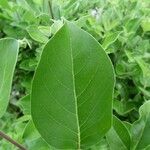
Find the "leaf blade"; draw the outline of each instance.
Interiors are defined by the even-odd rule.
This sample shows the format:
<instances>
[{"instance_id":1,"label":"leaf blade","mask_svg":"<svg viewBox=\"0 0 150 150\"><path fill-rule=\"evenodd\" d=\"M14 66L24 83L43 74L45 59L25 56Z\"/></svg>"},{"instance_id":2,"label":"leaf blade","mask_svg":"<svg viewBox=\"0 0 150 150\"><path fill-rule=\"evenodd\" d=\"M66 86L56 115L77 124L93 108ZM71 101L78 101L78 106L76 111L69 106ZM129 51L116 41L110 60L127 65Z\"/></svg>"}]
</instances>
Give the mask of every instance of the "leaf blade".
<instances>
[{"instance_id":1,"label":"leaf blade","mask_svg":"<svg viewBox=\"0 0 150 150\"><path fill-rule=\"evenodd\" d=\"M9 97L11 89L12 80L15 67L17 60L18 53L19 47L18 41L14 39L7 38L5 39L1 39L0 42L0 55L2 56L0 60L0 80L1 78L0 87L0 118L2 117L5 112L9 101Z\"/></svg>"},{"instance_id":2,"label":"leaf blade","mask_svg":"<svg viewBox=\"0 0 150 150\"><path fill-rule=\"evenodd\" d=\"M32 91L31 98L31 112L35 125L44 139L50 144L58 148L62 148L64 149L69 148L78 149L88 147L99 141L99 140L111 126L111 120L112 114L111 110L112 106L112 94L114 83L114 75L113 71L112 66L108 57L95 39L85 32L74 25L70 23L66 23L56 34L48 43L45 47L38 67L33 81ZM47 123L41 126L40 120ZM103 120L106 124L105 126L101 125ZM51 134L51 135L44 129L49 129ZM42 104L39 105L41 99L43 99ZM99 80L99 78L105 78L105 80ZM36 111L38 107L40 110L40 112ZM111 92L106 93L106 89ZM108 107L105 111L102 109L107 107ZM93 114L96 114L96 117L93 117ZM102 90L102 94L98 92ZM106 98L106 102L102 101ZM47 125L52 123L52 126ZM42 73L44 70L44 76ZM101 108L100 112L98 108ZM102 112L106 112L103 115ZM56 136L56 139L52 138ZM99 101L96 100L98 97ZM107 116L107 119L104 117ZM43 81L47 81L46 83Z\"/></svg>"},{"instance_id":3,"label":"leaf blade","mask_svg":"<svg viewBox=\"0 0 150 150\"><path fill-rule=\"evenodd\" d=\"M143 149L149 146L150 144L149 138L150 136L149 137L150 133L149 131L150 125L150 101L146 101L140 108L139 111L140 115L139 119L135 122L133 124L131 128L132 139L131 148L134 149Z\"/></svg>"},{"instance_id":4,"label":"leaf blade","mask_svg":"<svg viewBox=\"0 0 150 150\"><path fill-rule=\"evenodd\" d=\"M127 129L123 123L118 118L114 116L113 119L113 126L108 132L106 135L106 138L109 144L111 150L114 150L118 148L119 146L119 149L124 150L126 150L130 149L130 144L131 138L130 140L130 135Z\"/></svg>"}]
</instances>

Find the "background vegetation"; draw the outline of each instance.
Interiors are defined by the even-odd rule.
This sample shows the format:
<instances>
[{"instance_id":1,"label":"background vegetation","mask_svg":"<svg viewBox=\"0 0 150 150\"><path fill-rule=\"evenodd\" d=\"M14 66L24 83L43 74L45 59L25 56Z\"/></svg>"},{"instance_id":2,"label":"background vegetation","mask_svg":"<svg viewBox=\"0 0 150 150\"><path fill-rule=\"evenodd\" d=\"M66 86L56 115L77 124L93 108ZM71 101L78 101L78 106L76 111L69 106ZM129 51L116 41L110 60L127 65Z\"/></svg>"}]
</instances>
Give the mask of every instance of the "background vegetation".
<instances>
[{"instance_id":1,"label":"background vegetation","mask_svg":"<svg viewBox=\"0 0 150 150\"><path fill-rule=\"evenodd\" d=\"M34 127L30 115L30 101L29 96L31 88L31 83L43 46L57 31L62 26L64 18L74 22L79 26L94 36L99 42L110 57L115 69L116 77L116 81L113 106L114 114L129 126L139 119L139 109L144 102L150 100L150 8L150 4L149 0L66 0L55 0L51 1L47 0L0 0L0 38L11 37L18 39L20 44L20 48L18 60L13 81L10 103L6 113L0 120L0 129L2 130L14 139L26 145L29 150L36 150L34 149L43 150L52 149L42 139ZM15 150L15 147L4 140L0 140L0 150ZM98 145L91 148L92 149L108 149L108 143L103 139Z\"/></svg>"}]
</instances>

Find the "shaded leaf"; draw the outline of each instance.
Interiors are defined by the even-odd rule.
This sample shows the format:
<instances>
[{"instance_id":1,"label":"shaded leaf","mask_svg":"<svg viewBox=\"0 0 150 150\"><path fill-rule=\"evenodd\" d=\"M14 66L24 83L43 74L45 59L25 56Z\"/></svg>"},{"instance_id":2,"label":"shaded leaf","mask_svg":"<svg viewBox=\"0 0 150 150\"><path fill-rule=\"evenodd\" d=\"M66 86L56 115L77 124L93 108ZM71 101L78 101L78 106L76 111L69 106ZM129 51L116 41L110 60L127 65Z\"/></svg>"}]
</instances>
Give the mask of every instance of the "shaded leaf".
<instances>
[{"instance_id":1,"label":"shaded leaf","mask_svg":"<svg viewBox=\"0 0 150 150\"><path fill-rule=\"evenodd\" d=\"M36 62L38 61L34 58L30 59L25 59L20 63L19 67L24 70L30 71L34 71L36 67L38 62Z\"/></svg>"},{"instance_id":2,"label":"shaded leaf","mask_svg":"<svg viewBox=\"0 0 150 150\"><path fill-rule=\"evenodd\" d=\"M134 109L135 109L135 104L131 101L123 101L125 100L121 101L115 100L113 102L113 107L116 112L120 115L124 115L128 113Z\"/></svg>"}]
</instances>

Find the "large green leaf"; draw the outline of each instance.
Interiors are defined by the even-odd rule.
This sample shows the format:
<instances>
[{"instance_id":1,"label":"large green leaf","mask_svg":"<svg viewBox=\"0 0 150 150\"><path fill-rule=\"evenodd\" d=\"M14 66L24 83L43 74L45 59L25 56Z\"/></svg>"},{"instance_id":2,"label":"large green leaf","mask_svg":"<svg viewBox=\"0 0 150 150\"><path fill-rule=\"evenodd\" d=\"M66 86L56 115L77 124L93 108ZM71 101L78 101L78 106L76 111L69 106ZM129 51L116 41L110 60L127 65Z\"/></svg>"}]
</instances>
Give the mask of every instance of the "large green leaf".
<instances>
[{"instance_id":1,"label":"large green leaf","mask_svg":"<svg viewBox=\"0 0 150 150\"><path fill-rule=\"evenodd\" d=\"M131 138L130 140L130 135L127 128L126 127L118 118L114 116L113 121L113 125L112 127L106 135L108 143L109 143L110 149L111 150L129 150L130 148L130 144Z\"/></svg>"},{"instance_id":2,"label":"large green leaf","mask_svg":"<svg viewBox=\"0 0 150 150\"><path fill-rule=\"evenodd\" d=\"M109 129L111 127L112 113L112 97L114 82L114 74L112 65L109 58L96 40L87 33L74 25L74 24L67 22L64 25L48 43L44 49L33 81L31 99L31 113L36 127L42 136L48 143L57 148L66 149L83 149L92 145L100 141L100 140Z\"/></svg>"},{"instance_id":3,"label":"large green leaf","mask_svg":"<svg viewBox=\"0 0 150 150\"><path fill-rule=\"evenodd\" d=\"M138 119L136 122L135 121L131 128L132 138L132 143L131 147L132 149L141 150L148 147L150 144L150 101L145 102L142 106L141 106L139 111L140 115L139 121Z\"/></svg>"},{"instance_id":4,"label":"large green leaf","mask_svg":"<svg viewBox=\"0 0 150 150\"><path fill-rule=\"evenodd\" d=\"M0 117L2 117L5 112L9 101L9 97L11 89L12 80L15 67L17 60L19 46L18 41L14 39L7 38L5 39L1 39L0 42L0 57L1 55L0 62Z\"/></svg>"}]
</instances>

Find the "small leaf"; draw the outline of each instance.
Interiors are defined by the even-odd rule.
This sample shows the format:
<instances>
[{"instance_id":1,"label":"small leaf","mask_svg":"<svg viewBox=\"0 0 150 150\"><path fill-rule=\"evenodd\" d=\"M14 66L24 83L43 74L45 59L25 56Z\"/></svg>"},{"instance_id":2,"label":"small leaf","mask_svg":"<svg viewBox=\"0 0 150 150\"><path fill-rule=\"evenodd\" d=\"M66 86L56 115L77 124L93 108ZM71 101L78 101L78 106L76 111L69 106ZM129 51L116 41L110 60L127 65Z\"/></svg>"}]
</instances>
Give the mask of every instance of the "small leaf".
<instances>
[{"instance_id":1,"label":"small leaf","mask_svg":"<svg viewBox=\"0 0 150 150\"><path fill-rule=\"evenodd\" d=\"M38 132L35 127L32 120L30 120L26 126L23 134L23 139L24 139L26 144L28 148L28 150L37 150L35 149L42 150L51 150L51 149L45 141L43 140ZM54 150L54 148L52 149Z\"/></svg>"},{"instance_id":2,"label":"small leaf","mask_svg":"<svg viewBox=\"0 0 150 150\"><path fill-rule=\"evenodd\" d=\"M23 112L23 114L28 115L32 114L31 113L31 106L30 101L31 103L30 99L30 95L27 95L25 96L18 101L17 104L21 109Z\"/></svg>"},{"instance_id":3,"label":"small leaf","mask_svg":"<svg viewBox=\"0 0 150 150\"><path fill-rule=\"evenodd\" d=\"M27 30L27 31L33 40L34 40L41 43L46 43L48 41L48 37L42 32L40 30L38 27L39 26L33 25L32 25L28 27Z\"/></svg>"},{"instance_id":4,"label":"small leaf","mask_svg":"<svg viewBox=\"0 0 150 150\"><path fill-rule=\"evenodd\" d=\"M146 32L150 31L150 20L148 19L146 20L145 18L145 20L141 22L141 26L144 32Z\"/></svg>"},{"instance_id":5,"label":"small leaf","mask_svg":"<svg viewBox=\"0 0 150 150\"><path fill-rule=\"evenodd\" d=\"M34 125L32 120L30 120L27 124L27 125L23 134L23 138L26 140L32 141L40 137L40 135L36 129Z\"/></svg>"},{"instance_id":6,"label":"small leaf","mask_svg":"<svg viewBox=\"0 0 150 150\"><path fill-rule=\"evenodd\" d=\"M102 44L103 48L106 49L113 43L116 41L120 34L120 32L114 32L116 33L112 33L110 34L109 32L108 36L107 34Z\"/></svg>"},{"instance_id":7,"label":"small leaf","mask_svg":"<svg viewBox=\"0 0 150 150\"><path fill-rule=\"evenodd\" d=\"M140 80L142 84L142 86L143 84L146 89L146 87L150 87L150 68L149 63L146 63L143 59L139 58L135 58L136 61L140 68L141 68L142 72L142 78L141 76Z\"/></svg>"},{"instance_id":8,"label":"small leaf","mask_svg":"<svg viewBox=\"0 0 150 150\"><path fill-rule=\"evenodd\" d=\"M51 30L52 34L54 34L63 26L63 22L60 20L56 20L58 21L54 21L54 22L51 26Z\"/></svg>"},{"instance_id":9,"label":"small leaf","mask_svg":"<svg viewBox=\"0 0 150 150\"><path fill-rule=\"evenodd\" d=\"M17 40L13 39L5 38L7 39L1 39L0 42L0 57L1 55L0 62L0 118L2 117L6 110L7 106L9 102L9 100L11 89L12 82L13 76L14 71L17 60L18 55L19 45Z\"/></svg>"},{"instance_id":10,"label":"small leaf","mask_svg":"<svg viewBox=\"0 0 150 150\"><path fill-rule=\"evenodd\" d=\"M135 105L132 101L128 101L122 100L123 101L115 100L113 102L113 107L116 112L120 115L124 115L128 113L134 109L135 109Z\"/></svg>"},{"instance_id":11,"label":"small leaf","mask_svg":"<svg viewBox=\"0 0 150 150\"><path fill-rule=\"evenodd\" d=\"M127 33L129 33L136 32L136 31L138 28L140 24L140 20L141 21L139 18L136 18L132 19L127 20L127 23L126 21L124 28L126 29Z\"/></svg>"},{"instance_id":12,"label":"small leaf","mask_svg":"<svg viewBox=\"0 0 150 150\"><path fill-rule=\"evenodd\" d=\"M31 58L29 59L25 59L20 63L19 67L24 70L29 71L34 71L36 67L38 62L37 61L35 58Z\"/></svg>"},{"instance_id":13,"label":"small leaf","mask_svg":"<svg viewBox=\"0 0 150 150\"><path fill-rule=\"evenodd\" d=\"M45 47L42 54L41 59L37 68L32 86L31 101L31 113L35 125L42 137L51 145L61 149L85 149L99 142L111 126L112 110L112 97L114 82L114 72L110 60L98 42L90 35L73 24L68 22L63 25L63 26L49 42Z\"/></svg>"},{"instance_id":14,"label":"small leaf","mask_svg":"<svg viewBox=\"0 0 150 150\"><path fill-rule=\"evenodd\" d=\"M130 135L127 128L126 127L118 118L114 116L113 121L113 125L112 127L106 135L106 138L109 144L111 150L117 150L119 147L119 150L129 150L130 148L130 144L131 138L130 140Z\"/></svg>"},{"instance_id":15,"label":"small leaf","mask_svg":"<svg viewBox=\"0 0 150 150\"><path fill-rule=\"evenodd\" d=\"M99 141L101 142L99 142L95 145L94 145L87 150L110 150L109 147L108 143L106 139L107 138L103 138Z\"/></svg>"},{"instance_id":16,"label":"small leaf","mask_svg":"<svg viewBox=\"0 0 150 150\"><path fill-rule=\"evenodd\" d=\"M39 30L46 36L49 37L51 36L51 30L50 26L39 26Z\"/></svg>"},{"instance_id":17,"label":"small leaf","mask_svg":"<svg viewBox=\"0 0 150 150\"><path fill-rule=\"evenodd\" d=\"M131 130L132 138L132 143L131 148L134 149L141 150L149 146L147 145L150 145L150 139L149 141L150 137L150 101L145 102L142 106L141 106L139 110L140 116L139 120L137 120L137 121L133 123Z\"/></svg>"}]
</instances>

